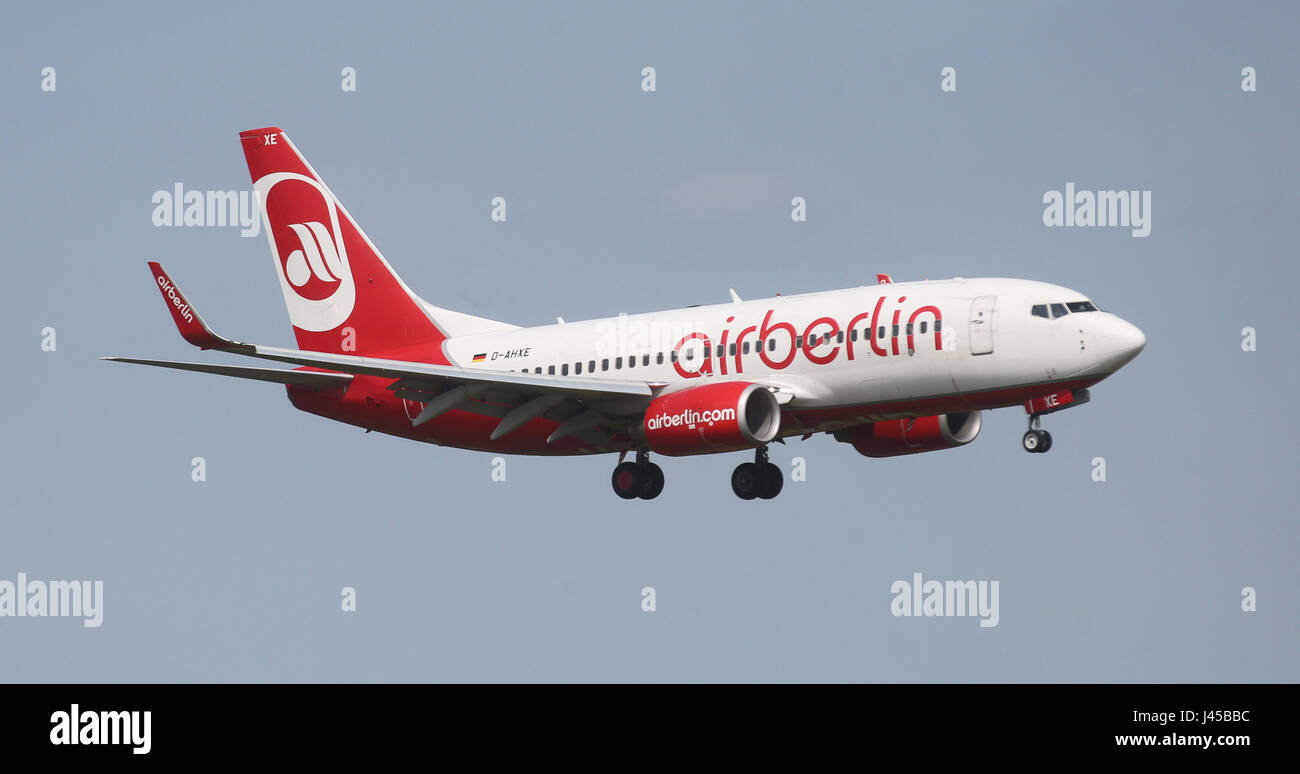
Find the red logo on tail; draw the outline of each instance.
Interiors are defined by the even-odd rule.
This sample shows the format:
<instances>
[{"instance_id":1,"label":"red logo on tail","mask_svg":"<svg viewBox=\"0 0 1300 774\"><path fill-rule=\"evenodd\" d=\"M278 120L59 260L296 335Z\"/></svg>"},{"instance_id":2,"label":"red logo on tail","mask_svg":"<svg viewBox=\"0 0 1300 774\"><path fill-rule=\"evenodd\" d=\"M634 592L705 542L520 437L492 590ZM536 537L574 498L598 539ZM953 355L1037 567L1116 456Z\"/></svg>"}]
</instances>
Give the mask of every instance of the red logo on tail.
<instances>
[{"instance_id":1,"label":"red logo on tail","mask_svg":"<svg viewBox=\"0 0 1300 774\"><path fill-rule=\"evenodd\" d=\"M356 290L340 225L337 205L320 183L306 176L289 172L278 172L265 175L253 184L262 204L267 232L277 259L277 264L291 320L296 327L311 331L327 331L338 327L350 316L356 301Z\"/></svg>"}]
</instances>

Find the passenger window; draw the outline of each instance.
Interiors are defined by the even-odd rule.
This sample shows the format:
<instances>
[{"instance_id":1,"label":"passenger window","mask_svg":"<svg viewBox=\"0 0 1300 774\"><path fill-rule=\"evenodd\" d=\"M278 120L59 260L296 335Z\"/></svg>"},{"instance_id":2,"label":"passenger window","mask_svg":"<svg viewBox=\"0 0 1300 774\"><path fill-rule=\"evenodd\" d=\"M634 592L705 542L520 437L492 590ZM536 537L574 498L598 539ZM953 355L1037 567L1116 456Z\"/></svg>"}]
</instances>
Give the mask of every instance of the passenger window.
<instances>
[{"instance_id":1,"label":"passenger window","mask_svg":"<svg viewBox=\"0 0 1300 774\"><path fill-rule=\"evenodd\" d=\"M566 363L561 365L561 376L567 376L569 372L569 365Z\"/></svg>"},{"instance_id":2,"label":"passenger window","mask_svg":"<svg viewBox=\"0 0 1300 774\"><path fill-rule=\"evenodd\" d=\"M896 338L899 334L899 326L897 325L893 325L892 328L892 336Z\"/></svg>"},{"instance_id":3,"label":"passenger window","mask_svg":"<svg viewBox=\"0 0 1300 774\"><path fill-rule=\"evenodd\" d=\"M852 329L849 334L849 338L851 342L856 342L858 339L858 329Z\"/></svg>"},{"instance_id":4,"label":"passenger window","mask_svg":"<svg viewBox=\"0 0 1300 774\"><path fill-rule=\"evenodd\" d=\"M664 353L661 351L657 353L656 360L656 364L662 365L664 361Z\"/></svg>"},{"instance_id":5,"label":"passenger window","mask_svg":"<svg viewBox=\"0 0 1300 774\"><path fill-rule=\"evenodd\" d=\"M803 344L803 337L799 337L795 339L794 344L796 348L802 348ZM813 340L809 336L809 346L812 346L811 341Z\"/></svg>"},{"instance_id":6,"label":"passenger window","mask_svg":"<svg viewBox=\"0 0 1300 774\"><path fill-rule=\"evenodd\" d=\"M942 320L938 318L935 322L934 329L936 332L940 332L942 329Z\"/></svg>"},{"instance_id":7,"label":"passenger window","mask_svg":"<svg viewBox=\"0 0 1300 774\"><path fill-rule=\"evenodd\" d=\"M907 323L905 330L906 335L913 336L913 323Z\"/></svg>"},{"instance_id":8,"label":"passenger window","mask_svg":"<svg viewBox=\"0 0 1300 774\"><path fill-rule=\"evenodd\" d=\"M534 369L534 373L537 374L541 374L543 369L539 366Z\"/></svg>"},{"instance_id":9,"label":"passenger window","mask_svg":"<svg viewBox=\"0 0 1300 774\"><path fill-rule=\"evenodd\" d=\"M548 365L548 375L555 375L556 371L555 372L555 367L554 365L550 365L549 367Z\"/></svg>"},{"instance_id":10,"label":"passenger window","mask_svg":"<svg viewBox=\"0 0 1300 774\"><path fill-rule=\"evenodd\" d=\"M609 358L604 358L601 362L601 371L605 371L609 370Z\"/></svg>"},{"instance_id":11,"label":"passenger window","mask_svg":"<svg viewBox=\"0 0 1300 774\"><path fill-rule=\"evenodd\" d=\"M886 335L886 330L885 326L878 326L877 338L883 339Z\"/></svg>"},{"instance_id":12,"label":"passenger window","mask_svg":"<svg viewBox=\"0 0 1300 774\"><path fill-rule=\"evenodd\" d=\"M742 347L742 354L746 355L750 354L750 341L744 341Z\"/></svg>"},{"instance_id":13,"label":"passenger window","mask_svg":"<svg viewBox=\"0 0 1300 774\"><path fill-rule=\"evenodd\" d=\"M844 341L844 332L839 330L836 334L836 338L837 342L842 344Z\"/></svg>"},{"instance_id":14,"label":"passenger window","mask_svg":"<svg viewBox=\"0 0 1300 774\"><path fill-rule=\"evenodd\" d=\"M678 352L674 349L670 354L670 359L672 363L678 362Z\"/></svg>"},{"instance_id":15,"label":"passenger window","mask_svg":"<svg viewBox=\"0 0 1300 774\"><path fill-rule=\"evenodd\" d=\"M776 342L775 338L768 341L768 351L770 352L775 350Z\"/></svg>"},{"instance_id":16,"label":"passenger window","mask_svg":"<svg viewBox=\"0 0 1300 774\"><path fill-rule=\"evenodd\" d=\"M919 330L921 334L925 334L927 331L927 321L921 321Z\"/></svg>"},{"instance_id":17,"label":"passenger window","mask_svg":"<svg viewBox=\"0 0 1300 774\"><path fill-rule=\"evenodd\" d=\"M648 366L650 361L650 357L648 353L642 356L642 366Z\"/></svg>"},{"instance_id":18,"label":"passenger window","mask_svg":"<svg viewBox=\"0 0 1300 774\"><path fill-rule=\"evenodd\" d=\"M596 369L596 360L590 360L588 364L588 370L590 373L594 373Z\"/></svg>"},{"instance_id":19,"label":"passenger window","mask_svg":"<svg viewBox=\"0 0 1300 774\"><path fill-rule=\"evenodd\" d=\"M615 358L615 369L622 369L622 358L623 357L619 356Z\"/></svg>"},{"instance_id":20,"label":"passenger window","mask_svg":"<svg viewBox=\"0 0 1300 774\"><path fill-rule=\"evenodd\" d=\"M583 371L583 365L580 361L575 364L575 375L581 375Z\"/></svg>"},{"instance_id":21,"label":"passenger window","mask_svg":"<svg viewBox=\"0 0 1300 774\"><path fill-rule=\"evenodd\" d=\"M627 368L634 368L637 360L636 356L628 356Z\"/></svg>"},{"instance_id":22,"label":"passenger window","mask_svg":"<svg viewBox=\"0 0 1300 774\"><path fill-rule=\"evenodd\" d=\"M736 345L734 342L729 345L729 356L736 356Z\"/></svg>"},{"instance_id":23,"label":"passenger window","mask_svg":"<svg viewBox=\"0 0 1300 774\"><path fill-rule=\"evenodd\" d=\"M693 348L685 350L684 354L686 360L693 360L693 355L694 351Z\"/></svg>"},{"instance_id":24,"label":"passenger window","mask_svg":"<svg viewBox=\"0 0 1300 774\"><path fill-rule=\"evenodd\" d=\"M723 357L724 353L724 346L720 344L716 346L716 357L719 358Z\"/></svg>"},{"instance_id":25,"label":"passenger window","mask_svg":"<svg viewBox=\"0 0 1300 774\"><path fill-rule=\"evenodd\" d=\"M1045 303L1032 306L1031 311L1031 315L1040 317L1050 319L1047 306Z\"/></svg>"},{"instance_id":26,"label":"passenger window","mask_svg":"<svg viewBox=\"0 0 1300 774\"><path fill-rule=\"evenodd\" d=\"M1059 318L1067 315L1069 313L1063 303L1053 303L1051 306L1051 310L1054 318Z\"/></svg>"}]
</instances>

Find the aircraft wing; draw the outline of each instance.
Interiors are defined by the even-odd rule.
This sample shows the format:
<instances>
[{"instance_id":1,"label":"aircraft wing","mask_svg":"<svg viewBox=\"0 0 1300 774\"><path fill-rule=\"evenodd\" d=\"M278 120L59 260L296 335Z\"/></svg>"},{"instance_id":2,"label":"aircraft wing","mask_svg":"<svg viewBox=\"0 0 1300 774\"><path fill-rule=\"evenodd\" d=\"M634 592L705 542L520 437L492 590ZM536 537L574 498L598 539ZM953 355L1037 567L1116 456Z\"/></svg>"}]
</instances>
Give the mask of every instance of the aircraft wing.
<instances>
[{"instance_id":1,"label":"aircraft wing","mask_svg":"<svg viewBox=\"0 0 1300 774\"><path fill-rule=\"evenodd\" d=\"M550 440L592 431L613 417L640 414L662 384L640 380L610 379L481 370L416 362L255 345L230 340L212 331L157 262L148 263L181 336L194 346L334 372L258 369L125 358L103 359L220 374L290 384L301 384L319 388L332 379L337 386L360 375L394 379L389 388L399 396L426 404L412 423L417 426L453 408L499 416L503 419L493 434L493 440L542 415L562 423Z\"/></svg>"},{"instance_id":2,"label":"aircraft wing","mask_svg":"<svg viewBox=\"0 0 1300 774\"><path fill-rule=\"evenodd\" d=\"M315 389L325 389L337 387L346 387L353 379L352 374L311 371L271 369L212 364L116 357L107 357L102 359L111 361L132 363L229 376L275 383L298 385Z\"/></svg>"}]
</instances>

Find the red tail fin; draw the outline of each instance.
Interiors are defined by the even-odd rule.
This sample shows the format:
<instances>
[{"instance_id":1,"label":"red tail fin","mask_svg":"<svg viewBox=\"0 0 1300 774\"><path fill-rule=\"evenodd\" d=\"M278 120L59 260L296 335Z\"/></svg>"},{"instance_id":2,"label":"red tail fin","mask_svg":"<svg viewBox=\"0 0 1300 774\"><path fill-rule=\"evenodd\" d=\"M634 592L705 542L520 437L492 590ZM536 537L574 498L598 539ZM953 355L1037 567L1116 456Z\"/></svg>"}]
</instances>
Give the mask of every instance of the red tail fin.
<instances>
[{"instance_id":1,"label":"red tail fin","mask_svg":"<svg viewBox=\"0 0 1300 774\"><path fill-rule=\"evenodd\" d=\"M438 344L448 335L436 325L423 303L409 290L280 128L272 127L241 132L240 138L275 261L276 270L300 349L336 353L364 354L423 344L425 357L434 352L434 363L447 364Z\"/></svg>"}]
</instances>

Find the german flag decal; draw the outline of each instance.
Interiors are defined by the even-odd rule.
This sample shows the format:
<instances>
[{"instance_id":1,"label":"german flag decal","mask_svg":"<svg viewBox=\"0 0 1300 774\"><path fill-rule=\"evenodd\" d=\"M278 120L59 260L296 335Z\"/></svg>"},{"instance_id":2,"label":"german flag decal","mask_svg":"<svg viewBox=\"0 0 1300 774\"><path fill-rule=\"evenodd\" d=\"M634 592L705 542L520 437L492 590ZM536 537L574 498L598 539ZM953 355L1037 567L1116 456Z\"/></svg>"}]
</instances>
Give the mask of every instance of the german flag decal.
<instances>
[{"instance_id":1,"label":"german flag decal","mask_svg":"<svg viewBox=\"0 0 1300 774\"><path fill-rule=\"evenodd\" d=\"M481 353L473 355L472 360L473 363L478 363L483 362L486 358L486 353Z\"/></svg>"}]
</instances>

